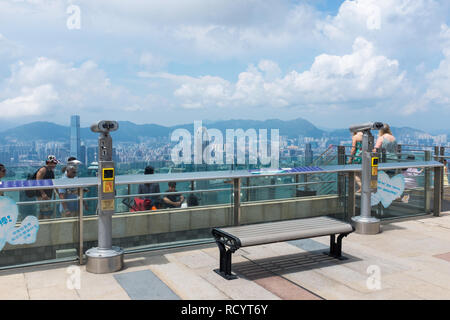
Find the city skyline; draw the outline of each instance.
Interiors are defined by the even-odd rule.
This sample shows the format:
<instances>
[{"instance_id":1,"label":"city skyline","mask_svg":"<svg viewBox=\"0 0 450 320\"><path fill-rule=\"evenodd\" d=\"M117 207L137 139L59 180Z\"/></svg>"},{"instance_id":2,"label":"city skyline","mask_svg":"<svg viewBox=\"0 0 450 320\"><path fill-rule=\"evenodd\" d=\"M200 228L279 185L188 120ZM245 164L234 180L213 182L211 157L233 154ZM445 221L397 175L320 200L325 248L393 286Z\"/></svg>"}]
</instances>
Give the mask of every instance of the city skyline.
<instances>
[{"instance_id":1,"label":"city skyline","mask_svg":"<svg viewBox=\"0 0 450 320\"><path fill-rule=\"evenodd\" d=\"M53 154L64 163L71 156L75 156L87 166L96 161L98 148L96 136L94 134L95 139L81 139L80 128L79 124L81 119L80 115L70 115L65 128L67 132L66 138L58 141L50 140L45 141L27 138L20 141L14 138L13 142L0 146L0 163L21 165L19 164L39 165L48 154ZM314 154L320 154L326 150L332 145L351 145L350 132L346 129L334 131L334 134L311 136L314 130L301 134L295 134L284 131L285 135L279 135L279 154L281 158L303 160L306 164L312 164ZM138 142L124 141L114 139L113 158L116 163L139 163L155 161L163 161L163 163L174 162L173 153L179 142L170 138L166 133L164 137L150 136ZM444 134L435 136L412 129L405 132L398 128L392 127L393 132L399 131L398 143L405 144L450 146L448 136ZM245 155L245 161L251 162L250 139L248 143L236 143L236 152L240 148L241 155ZM250 138L252 129L255 133L261 129L248 128L249 125L257 125L256 121L247 122L241 120L240 124L245 127L240 134ZM193 125L195 133L195 126L202 126L208 130L212 129L216 134L225 129L231 129L235 134L240 130L229 128L222 128L218 130L213 127L215 123L199 123ZM214 150L222 150L221 155L226 149L228 144L223 141L223 145L207 140L202 143L212 145ZM173 135L179 129L169 128L169 136ZM181 130L189 134L188 127L184 127ZM36 138L37 133L26 131ZM34 127L42 129L42 124ZM191 162L182 160L185 165ZM218 164L222 163L220 159L216 159ZM229 161L227 156L222 162ZM307 122L311 127L315 128L313 124ZM79 153L73 153L79 147ZM90 128L86 128L90 133ZM133 130L133 135L137 132Z\"/></svg>"},{"instance_id":2,"label":"city skyline","mask_svg":"<svg viewBox=\"0 0 450 320\"><path fill-rule=\"evenodd\" d=\"M450 2L442 0L394 1L382 0L296 1L236 2L219 0L207 5L202 0L141 2L136 0L127 1L43 1L1 1L0 6L0 94L1 126L18 125L35 121L48 121L63 124L68 113L81 115L81 126L85 127L100 119L127 120L138 124L149 123L171 126L199 120L212 121L235 119L263 120L274 118L286 120L302 117L323 128L344 128L354 123L373 121L382 121L398 127L407 126L429 131L445 130L450 112L450 16Z\"/></svg>"}]
</instances>

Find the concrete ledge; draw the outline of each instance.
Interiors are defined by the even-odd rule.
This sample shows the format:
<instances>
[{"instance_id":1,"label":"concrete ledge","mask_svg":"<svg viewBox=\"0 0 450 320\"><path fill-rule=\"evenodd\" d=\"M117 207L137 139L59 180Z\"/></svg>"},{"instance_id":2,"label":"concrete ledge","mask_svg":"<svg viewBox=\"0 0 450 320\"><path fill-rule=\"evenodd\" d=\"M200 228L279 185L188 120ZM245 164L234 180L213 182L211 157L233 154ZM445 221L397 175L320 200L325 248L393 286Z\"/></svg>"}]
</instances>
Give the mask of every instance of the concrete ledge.
<instances>
[{"instance_id":1,"label":"concrete ledge","mask_svg":"<svg viewBox=\"0 0 450 320\"><path fill-rule=\"evenodd\" d=\"M122 238L199 229L228 226L232 220L233 208L230 204L229 205L193 207L184 209L168 209L135 213L118 213L113 216L113 238ZM328 195L306 198L294 198L277 200L248 202L241 204L241 223L245 224L324 215L335 213L339 213L338 196ZM12 246L7 243L3 251L27 248L72 244L77 248L79 240L79 222L77 218L65 218L50 220L40 221L40 227L35 244ZM98 237L97 216L83 217L84 242L96 241Z\"/></svg>"}]
</instances>

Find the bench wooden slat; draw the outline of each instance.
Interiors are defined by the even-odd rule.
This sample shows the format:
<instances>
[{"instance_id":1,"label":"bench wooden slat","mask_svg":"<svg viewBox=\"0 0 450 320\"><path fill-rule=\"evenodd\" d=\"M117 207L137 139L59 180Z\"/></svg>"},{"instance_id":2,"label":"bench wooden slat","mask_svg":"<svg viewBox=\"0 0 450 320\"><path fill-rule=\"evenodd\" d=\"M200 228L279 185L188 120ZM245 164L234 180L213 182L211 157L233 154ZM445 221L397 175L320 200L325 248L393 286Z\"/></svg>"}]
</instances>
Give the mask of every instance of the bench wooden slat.
<instances>
[{"instance_id":1,"label":"bench wooden slat","mask_svg":"<svg viewBox=\"0 0 450 320\"><path fill-rule=\"evenodd\" d=\"M217 231L226 233L234 236L240 240L241 247L273 242L284 241L305 238L316 237L340 233L353 232L351 224L327 217L311 218L269 222L258 224L224 228L216 228Z\"/></svg>"}]
</instances>

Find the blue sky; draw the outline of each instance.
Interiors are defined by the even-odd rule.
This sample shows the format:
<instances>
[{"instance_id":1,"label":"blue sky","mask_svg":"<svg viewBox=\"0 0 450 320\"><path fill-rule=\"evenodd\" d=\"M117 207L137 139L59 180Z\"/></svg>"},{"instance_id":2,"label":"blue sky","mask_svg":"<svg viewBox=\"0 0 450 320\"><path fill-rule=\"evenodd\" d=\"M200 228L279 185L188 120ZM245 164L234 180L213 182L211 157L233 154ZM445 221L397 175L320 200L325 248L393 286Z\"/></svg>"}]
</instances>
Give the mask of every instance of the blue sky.
<instances>
[{"instance_id":1,"label":"blue sky","mask_svg":"<svg viewBox=\"0 0 450 320\"><path fill-rule=\"evenodd\" d=\"M112 119L167 125L191 122L197 120L295 118L302 117L321 127L342 128L358 122L383 121L395 126L409 126L427 130L447 129L450 109L450 2L443 0L352 0L340 1L310 0L213 0L120 1L116 0L0 0L0 102L1 120L17 124L45 120L67 125L71 114L80 114L82 127L100 119Z\"/></svg>"}]
</instances>

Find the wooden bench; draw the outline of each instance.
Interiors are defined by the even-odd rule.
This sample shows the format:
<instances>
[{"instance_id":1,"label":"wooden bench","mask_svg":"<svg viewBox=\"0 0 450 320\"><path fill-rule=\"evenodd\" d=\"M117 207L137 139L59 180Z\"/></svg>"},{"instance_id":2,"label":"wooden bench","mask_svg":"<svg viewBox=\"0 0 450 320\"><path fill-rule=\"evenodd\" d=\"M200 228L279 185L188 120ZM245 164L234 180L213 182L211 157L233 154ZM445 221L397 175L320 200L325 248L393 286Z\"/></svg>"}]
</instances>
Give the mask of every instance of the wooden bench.
<instances>
[{"instance_id":1,"label":"wooden bench","mask_svg":"<svg viewBox=\"0 0 450 320\"><path fill-rule=\"evenodd\" d=\"M318 217L270 222L239 226L222 228L215 228L211 231L220 250L220 268L213 270L227 280L238 278L231 272L232 258L232 254L241 247L245 247L285 241L317 237L330 235L330 251L326 254L339 259L346 259L342 255L342 238L346 236L355 230L351 224L333 218L321 216L323 217ZM337 241L334 238L338 234Z\"/></svg>"}]
</instances>

